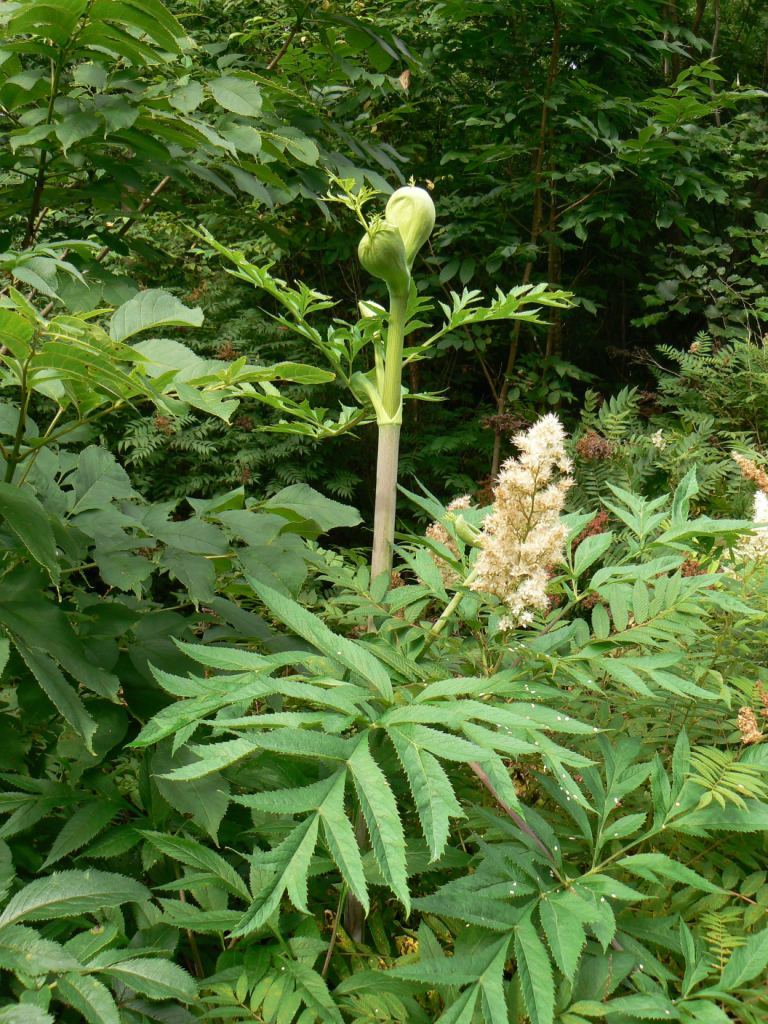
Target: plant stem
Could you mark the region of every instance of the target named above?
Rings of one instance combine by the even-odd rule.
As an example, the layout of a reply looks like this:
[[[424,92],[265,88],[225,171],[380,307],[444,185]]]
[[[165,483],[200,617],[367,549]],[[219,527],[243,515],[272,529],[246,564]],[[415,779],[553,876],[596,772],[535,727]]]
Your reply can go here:
[[[379,427],[376,478],[376,490],[374,520],[374,534],[371,567],[371,583],[381,575],[391,573],[392,566],[395,522],[400,429],[400,424],[387,424]]]
[[[538,835],[513,808],[506,803],[496,790],[484,769],[476,762],[470,762],[469,767],[498,805],[511,819],[523,834],[527,836],[547,859],[555,876],[562,884],[566,884],[557,867],[557,863],[552,853]]]
[[[402,414],[402,358],[408,295],[390,293],[390,307],[385,350],[384,377],[380,393],[381,408],[378,414],[378,438],[377,471],[371,568],[371,583],[385,573],[388,583],[391,575],[396,511],[399,444]],[[348,893],[345,911],[345,926],[353,941],[362,942],[364,925],[364,909],[353,893]],[[362,814],[358,809],[356,836],[360,850],[366,849],[367,833]],[[369,619],[369,631],[374,629],[373,619]]]
[[[390,307],[386,343],[384,378],[381,399],[384,415],[379,416],[377,471],[371,573],[371,582],[383,574],[391,574],[397,495],[397,481],[402,402],[402,358],[407,302],[407,295],[390,295]]]
[[[21,396],[17,426],[12,448],[6,457],[5,483],[12,483],[17,465],[23,459],[20,453],[26,428],[27,412],[31,393],[27,387],[27,377],[28,361],[23,364],[20,386]]]
[[[341,888],[338,902],[334,918],[333,926],[328,948],[321,972],[322,977],[326,979],[335,947],[343,909],[348,890],[346,883],[344,883]]]

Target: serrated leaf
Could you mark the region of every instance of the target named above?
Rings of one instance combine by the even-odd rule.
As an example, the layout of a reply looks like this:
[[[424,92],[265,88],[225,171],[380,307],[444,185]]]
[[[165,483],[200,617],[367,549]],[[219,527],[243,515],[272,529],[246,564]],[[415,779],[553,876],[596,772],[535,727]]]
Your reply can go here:
[[[73,954],[58,943],[41,937],[34,929],[21,925],[10,925],[0,929],[0,968],[36,977],[52,972],[77,970],[81,966]]]
[[[6,1006],[0,1010],[0,1024],[56,1024],[53,1016],[39,1008],[28,1004],[20,1004],[13,1006]]]
[[[169,752],[161,748],[152,754],[152,769],[156,773],[154,781],[162,796],[179,811],[190,814],[195,822],[216,841],[219,827],[229,804],[230,796],[230,786],[228,781],[216,771],[202,773],[204,778],[197,777],[183,781],[165,777],[164,772],[180,762],[182,766],[194,761],[193,767],[197,763],[190,751],[186,748],[175,752],[172,757]],[[175,770],[182,771],[182,767]]]
[[[390,676],[383,664],[362,645],[332,632],[318,617],[313,615],[294,601],[253,578],[248,577],[249,584],[264,603],[277,618],[292,630],[327,656],[349,669],[366,684],[373,687],[382,697],[391,702],[393,694]]]
[[[18,637],[14,637],[15,645],[19,653],[37,681],[41,689],[76,733],[81,736],[88,751],[92,752],[92,742],[97,726],[77,692],[66,680],[55,661],[42,651],[27,646]]]
[[[593,920],[595,915],[591,908],[574,894],[566,891],[559,893],[549,894],[539,902],[539,914],[546,939],[556,964],[568,980],[572,982],[586,941],[586,935],[583,925],[585,920]]]
[[[346,775],[346,769],[338,772],[331,788],[319,808],[319,812],[327,844],[333,858],[352,892],[363,906],[367,915],[369,908],[368,895],[362,859],[354,830],[345,810],[344,802]]]
[[[508,1013],[504,985],[504,974],[507,951],[509,944],[509,935],[505,937],[498,945],[498,949],[488,966],[477,980],[481,995],[481,1007],[486,1024],[508,1024]],[[489,951],[495,948],[495,943]]]
[[[56,990],[59,998],[79,1012],[89,1024],[120,1024],[120,1015],[116,1004],[108,988],[93,976],[70,973],[57,977]]]
[[[193,978],[181,967],[165,959],[144,957],[126,960],[101,968],[107,975],[121,982],[129,988],[152,999],[178,999],[184,1002],[190,1002],[197,997],[197,985]],[[98,964],[98,959],[91,964]]]
[[[611,1000],[606,1006],[611,1014],[615,1013],[625,1015],[632,1020],[640,1021],[645,1020],[679,1020],[680,1016],[674,1004],[668,999],[661,995],[643,993]]]
[[[4,523],[18,539],[34,560],[45,568],[54,584],[58,583],[60,576],[60,568],[56,551],[56,545],[50,519],[43,506],[32,492],[4,482],[0,482],[0,514]]]
[[[370,753],[367,733],[359,743],[348,762],[368,830],[374,855],[385,880],[410,914],[410,899],[407,882],[405,838],[395,799],[385,775]]]
[[[664,853],[655,853],[637,854],[625,857],[618,861],[617,865],[640,877],[656,882],[656,875],[691,886],[702,892],[717,893],[722,891],[721,887],[714,884],[692,869],[679,863]]]
[[[553,1024],[554,1016],[554,1000],[555,990],[551,964],[545,948],[530,920],[523,920],[515,928],[515,940],[514,945],[517,968],[526,1009],[529,1015],[531,1024]]]
[[[445,847],[450,829],[450,819],[465,817],[464,812],[457,800],[451,783],[443,768],[433,754],[420,748],[408,735],[403,733],[397,726],[392,726],[388,732],[406,776],[413,796],[422,830],[433,861],[440,857]]]
[[[148,831],[142,833],[143,837],[161,852],[182,864],[208,872],[220,879],[230,891],[246,900],[250,900],[250,894],[245,883],[235,869],[218,853],[189,838]]]
[[[437,1020],[436,1024],[472,1024],[479,993],[478,986],[472,986],[463,992],[459,996],[441,1015]]]
[[[84,846],[98,835],[114,818],[120,810],[119,804],[101,799],[89,802],[78,809],[66,822],[57,836],[42,868],[46,869],[63,857]]]
[[[256,117],[260,114],[262,105],[261,89],[255,80],[245,77],[237,77],[230,75],[225,75],[213,81],[208,85],[211,93],[218,103],[227,110],[245,116]]]
[[[342,1024],[342,1016],[328,988],[324,978],[309,965],[298,960],[286,958],[285,965],[287,972],[292,978],[301,997],[303,1002],[324,1020]]]
[[[723,971],[720,984],[726,991],[735,989],[759,975],[768,967],[768,928],[750,936],[744,945],[734,950]]]
[[[262,927],[279,906],[283,894],[287,891],[297,908],[306,912],[306,893],[308,872],[318,837],[319,813],[313,813],[292,830],[279,846],[270,851],[254,854],[254,859],[260,869],[273,869],[273,877],[260,893],[242,918],[239,925],[231,933],[233,937],[248,935]]]
[[[70,870],[37,879],[26,886],[13,896],[0,915],[0,926],[24,920],[46,920],[99,911],[106,905],[119,905],[126,902],[143,902],[152,898],[149,890],[139,882],[121,875],[95,870]]]

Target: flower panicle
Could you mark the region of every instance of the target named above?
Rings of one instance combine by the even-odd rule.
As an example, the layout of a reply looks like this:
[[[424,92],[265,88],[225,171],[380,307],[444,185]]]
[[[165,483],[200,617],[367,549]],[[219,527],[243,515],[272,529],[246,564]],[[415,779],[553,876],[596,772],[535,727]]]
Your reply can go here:
[[[530,626],[536,611],[545,611],[549,605],[548,585],[552,566],[562,561],[568,530],[561,518],[567,494],[574,482],[571,476],[572,464],[565,450],[566,432],[556,415],[548,414],[513,438],[520,455],[504,462],[495,486],[493,506],[482,527],[481,547],[471,588],[497,596],[508,609],[500,624],[503,629]]]
[[[739,467],[743,477],[757,485],[753,501],[753,523],[759,524],[756,530],[739,541],[736,547],[736,554],[739,562],[763,562],[768,561],[768,524],[768,474],[753,461],[738,453],[733,453],[732,457]]]

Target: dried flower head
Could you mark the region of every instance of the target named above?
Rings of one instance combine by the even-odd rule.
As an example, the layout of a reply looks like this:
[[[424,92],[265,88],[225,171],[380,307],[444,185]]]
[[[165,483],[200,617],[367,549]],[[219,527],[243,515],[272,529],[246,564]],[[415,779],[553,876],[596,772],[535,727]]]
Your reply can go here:
[[[762,684],[761,682],[757,681],[755,685],[755,696],[760,702],[762,706],[760,710],[761,716],[768,718],[768,692]]]
[[[681,576],[688,577],[702,575],[706,572],[702,567],[700,561],[689,555],[683,562],[680,567]]]
[[[545,610],[548,606],[547,586],[550,566],[561,561],[568,530],[560,519],[567,493],[573,482],[569,475],[572,465],[565,451],[565,431],[555,414],[549,414],[513,439],[520,452],[518,457],[507,460],[502,467],[494,492],[494,504],[483,525],[480,552],[471,589],[496,595],[506,606],[509,613],[502,619],[501,628],[530,625],[536,610]]]
[[[768,492],[768,474],[753,461],[738,453],[733,453],[732,457],[739,467],[744,478],[755,483],[760,490],[764,492]]]
[[[174,433],[173,425],[170,418],[162,415],[158,415],[154,417],[154,427],[160,432],[168,436]]]
[[[224,340],[216,351],[216,358],[225,361],[234,361],[240,357],[240,353],[235,347],[231,340]]]
[[[577,536],[572,543],[572,550],[575,551],[578,546],[586,539],[591,536],[595,536],[603,533],[607,530],[609,521],[609,514],[604,510],[600,510]]]
[[[587,461],[603,461],[611,458],[614,452],[614,445],[606,438],[591,429],[579,439],[575,446],[576,453],[583,459]]]
[[[485,416],[481,421],[483,427],[501,433],[510,433],[514,431],[520,431],[527,425],[525,420],[512,414],[506,413]]]
[[[737,722],[738,727],[741,734],[741,740],[744,745],[748,745],[760,742],[764,737],[764,733],[760,730],[754,711],[749,707],[745,706],[740,708],[738,715]]]

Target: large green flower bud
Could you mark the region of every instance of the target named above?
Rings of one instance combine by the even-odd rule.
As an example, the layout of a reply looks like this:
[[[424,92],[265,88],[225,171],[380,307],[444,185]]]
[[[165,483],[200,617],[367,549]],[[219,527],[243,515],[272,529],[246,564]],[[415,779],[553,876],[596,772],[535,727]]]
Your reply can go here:
[[[358,254],[361,264],[371,275],[384,281],[392,295],[407,296],[410,288],[410,273],[406,258],[406,250],[403,238],[397,226],[385,220],[379,220],[374,222],[359,243]]]
[[[391,196],[387,204],[385,214],[387,222],[398,227],[405,246],[407,267],[410,269],[418,252],[430,236],[435,224],[435,208],[431,197],[426,190],[413,186],[398,188]]]

